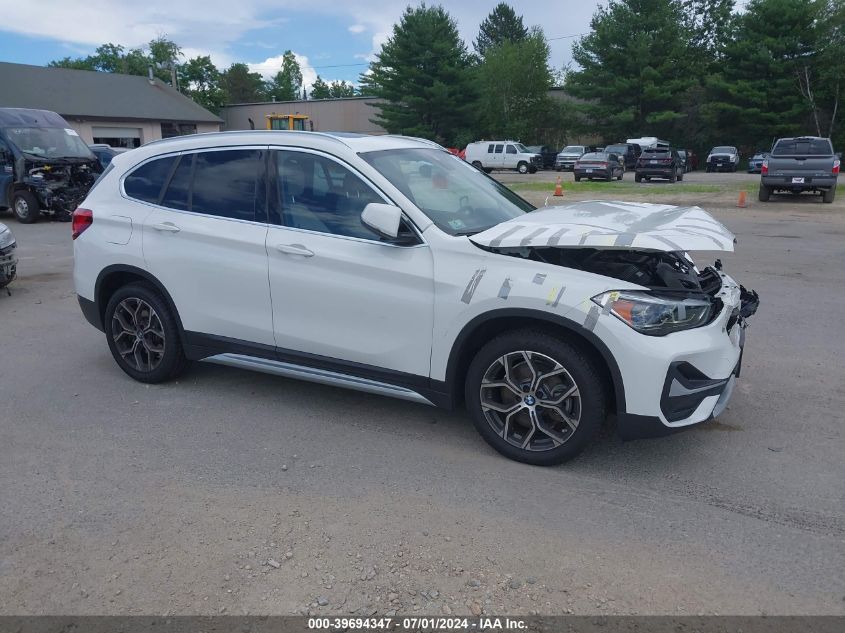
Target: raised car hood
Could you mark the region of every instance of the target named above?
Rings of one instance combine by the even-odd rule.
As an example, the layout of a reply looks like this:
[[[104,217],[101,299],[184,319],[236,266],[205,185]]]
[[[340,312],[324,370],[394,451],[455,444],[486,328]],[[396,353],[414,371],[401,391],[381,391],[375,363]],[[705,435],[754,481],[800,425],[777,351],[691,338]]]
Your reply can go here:
[[[607,201],[583,201],[560,206],[542,208],[498,225],[470,237],[471,241],[483,247],[502,248],[536,247],[585,248],[666,251],[734,251],[735,236],[723,225],[701,208],[642,203]]]

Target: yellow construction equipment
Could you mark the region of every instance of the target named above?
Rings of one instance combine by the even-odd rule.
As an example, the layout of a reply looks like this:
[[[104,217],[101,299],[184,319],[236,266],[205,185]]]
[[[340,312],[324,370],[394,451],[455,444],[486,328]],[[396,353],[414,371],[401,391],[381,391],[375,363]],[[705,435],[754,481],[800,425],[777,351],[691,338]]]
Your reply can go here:
[[[306,121],[310,118],[306,115],[296,114],[279,114],[273,113],[266,116],[266,129],[271,130],[291,130],[306,131]]]

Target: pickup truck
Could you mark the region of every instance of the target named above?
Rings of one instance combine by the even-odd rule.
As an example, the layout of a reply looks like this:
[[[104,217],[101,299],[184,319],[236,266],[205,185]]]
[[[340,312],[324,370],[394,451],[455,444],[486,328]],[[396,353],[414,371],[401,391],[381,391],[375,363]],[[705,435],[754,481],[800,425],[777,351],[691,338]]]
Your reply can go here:
[[[768,201],[772,193],[778,191],[787,191],[797,194],[807,191],[821,193],[824,203],[833,203],[840,166],[839,158],[834,153],[830,139],[818,137],[798,137],[777,139],[770,155],[763,163],[761,169],[761,180],[758,197],[760,201]]]

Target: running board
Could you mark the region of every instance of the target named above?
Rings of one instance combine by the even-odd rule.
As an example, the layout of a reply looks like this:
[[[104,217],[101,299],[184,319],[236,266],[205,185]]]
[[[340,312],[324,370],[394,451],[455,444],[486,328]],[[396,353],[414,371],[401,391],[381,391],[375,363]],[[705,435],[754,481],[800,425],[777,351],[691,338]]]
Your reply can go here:
[[[373,380],[339,373],[326,370],[240,354],[224,353],[202,359],[206,362],[245,369],[322,384],[341,387],[364,392],[391,397],[434,406],[432,402],[415,391],[410,389]]]

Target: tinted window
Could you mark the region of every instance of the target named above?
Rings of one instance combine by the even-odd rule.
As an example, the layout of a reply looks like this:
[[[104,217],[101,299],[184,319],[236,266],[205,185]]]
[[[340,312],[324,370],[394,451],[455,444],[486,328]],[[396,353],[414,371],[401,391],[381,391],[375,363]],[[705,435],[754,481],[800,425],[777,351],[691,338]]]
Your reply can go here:
[[[776,156],[781,155],[829,155],[833,154],[832,146],[827,139],[783,139],[779,140],[772,151],[772,155]]]
[[[509,154],[517,154],[517,150],[515,146],[511,145],[508,145],[506,151]]]
[[[495,148],[495,153],[499,154],[502,153],[503,149],[503,145],[496,145]]]
[[[489,153],[493,153],[494,149],[494,145],[493,144],[489,144],[488,147],[487,152]]]
[[[365,206],[371,202],[384,203],[383,199],[360,178],[345,167],[327,158],[307,153],[282,151],[276,153],[277,173],[277,193],[282,215],[282,222],[285,226],[365,239],[377,239],[374,233],[362,224],[360,216]]]
[[[628,150],[627,146],[623,145],[614,145],[605,147],[606,151],[615,153],[620,154],[625,154]]]
[[[562,151],[561,149],[561,153],[582,153],[585,151],[584,150],[583,146],[566,146]]]
[[[194,154],[181,156],[177,167],[172,177],[165,193],[161,201],[161,205],[170,208],[178,210],[188,210],[190,202],[190,187]]]
[[[666,158],[670,157],[670,151],[665,149],[647,149],[643,151],[642,156],[644,158]]]
[[[166,157],[145,163],[136,169],[124,179],[124,190],[129,197],[151,203],[158,203],[159,198],[163,187],[177,157]]]
[[[191,211],[221,217],[254,221],[256,217],[256,205],[260,163],[258,150],[227,150],[196,153],[191,204]]]

